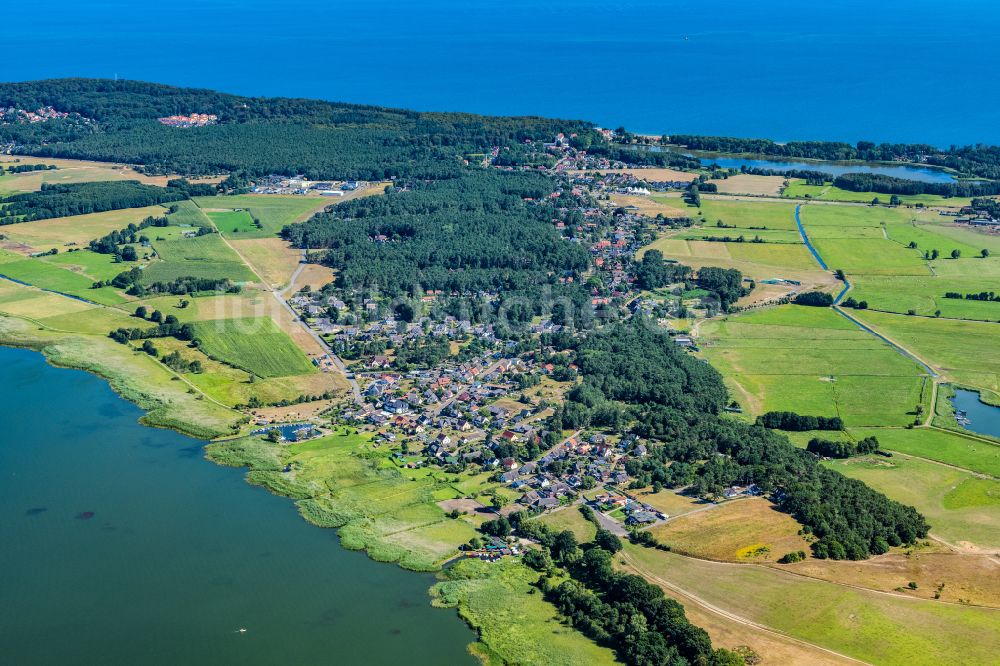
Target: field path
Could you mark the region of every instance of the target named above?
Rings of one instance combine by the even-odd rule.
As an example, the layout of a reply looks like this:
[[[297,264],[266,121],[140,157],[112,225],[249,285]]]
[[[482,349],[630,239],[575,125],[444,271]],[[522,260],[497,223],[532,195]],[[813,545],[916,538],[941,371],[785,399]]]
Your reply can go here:
[[[219,230],[213,221],[212,226],[223,241],[253,273],[264,287],[271,293],[278,302],[318,345],[323,350],[327,353],[330,359],[349,385],[355,401],[360,403],[362,399],[360,388],[356,380],[348,371],[342,360],[319,334],[318,334],[298,315],[285,298],[285,293],[290,290],[305,267],[306,250],[301,250],[301,257],[299,265],[286,286],[282,289],[270,286],[257,270]]]
[[[621,555],[623,563],[627,564],[631,569],[645,578],[673,592],[708,612],[721,617],[729,621],[761,632],[808,649],[825,653],[847,663],[864,664],[868,663],[839,652],[796,638],[714,605],[683,588],[660,577],[639,565],[627,552],[622,551]]]

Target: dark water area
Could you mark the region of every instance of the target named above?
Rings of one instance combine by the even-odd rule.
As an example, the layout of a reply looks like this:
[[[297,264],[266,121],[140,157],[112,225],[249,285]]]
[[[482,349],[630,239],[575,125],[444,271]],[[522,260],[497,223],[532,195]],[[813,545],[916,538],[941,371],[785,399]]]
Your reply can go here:
[[[724,168],[742,169],[742,167],[768,169],[778,171],[801,170],[817,171],[835,177],[848,173],[864,173],[877,174],[915,181],[934,183],[947,183],[955,180],[949,173],[937,169],[906,165],[875,165],[860,163],[808,162],[730,157],[701,157],[701,161],[703,165],[716,164]]]
[[[6,416],[0,437],[0,664],[91,664],[196,665],[237,664],[475,664],[465,648],[475,637],[454,611],[431,608],[427,591],[435,578],[371,561],[364,554],[341,549],[333,532],[304,523],[290,501],[244,483],[242,470],[220,467],[203,459],[203,443],[172,432],[139,426],[140,410],[116,396],[102,380],[82,372],[53,368],[34,352],[0,348],[0,395]]]
[[[952,399],[952,404],[957,412],[963,412],[969,423],[961,423],[965,429],[978,433],[1000,438],[1000,407],[989,405],[980,401],[978,392],[956,389],[955,395]]]
[[[941,146],[1000,141],[1000,87],[992,84],[1000,67],[1000,5],[992,0],[965,0],[944,5],[930,0],[837,0],[820,4],[789,0],[719,0],[711,4],[676,0],[437,0],[346,3],[321,0],[300,7],[267,0],[205,0],[191,6],[129,0],[49,0],[43,4],[7,1],[2,10],[6,58],[0,60],[0,81],[72,76],[119,77],[218,89],[241,94],[299,96],[420,109],[579,118],[645,133],[686,133],[812,140],[925,142]]]

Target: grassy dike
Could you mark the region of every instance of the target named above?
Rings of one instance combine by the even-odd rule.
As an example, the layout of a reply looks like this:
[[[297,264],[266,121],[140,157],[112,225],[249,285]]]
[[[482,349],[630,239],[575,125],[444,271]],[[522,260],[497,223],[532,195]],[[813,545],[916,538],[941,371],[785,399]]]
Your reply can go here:
[[[435,605],[454,609],[480,635],[469,651],[487,664],[530,663],[565,664],[614,664],[613,652],[599,646],[559,621],[556,611],[533,586],[539,575],[515,559],[493,564],[463,559],[448,567],[459,546],[475,536],[480,517],[464,515],[452,519],[436,504],[440,497],[452,497],[463,481],[436,471],[401,469],[393,462],[389,452],[375,447],[369,435],[343,428],[336,433],[319,439],[288,445],[273,444],[260,438],[243,438],[212,443],[206,448],[206,456],[215,463],[248,468],[247,481],[294,500],[302,518],[321,527],[337,528],[342,546],[352,550],[364,550],[371,558],[416,571],[440,572],[441,582],[432,589]]]
[[[0,314],[0,344],[40,351],[53,366],[89,371],[105,379],[115,392],[147,412],[140,420],[144,425],[172,429],[200,439],[210,439],[230,432],[230,425],[239,420],[240,414],[203,398],[199,393],[189,391],[188,385],[163,365],[144,354],[138,354],[106,337],[58,332],[35,326],[26,320]]]

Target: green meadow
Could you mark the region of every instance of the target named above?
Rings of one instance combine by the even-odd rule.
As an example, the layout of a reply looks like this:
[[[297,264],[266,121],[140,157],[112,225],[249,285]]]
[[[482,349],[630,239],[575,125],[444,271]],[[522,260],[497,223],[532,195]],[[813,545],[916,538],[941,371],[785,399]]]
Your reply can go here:
[[[476,560],[465,560],[445,572],[445,580],[433,588],[436,606],[458,609],[459,615],[480,634],[480,642],[472,646],[472,652],[489,664],[543,664],[557,666],[574,666],[578,664],[599,665],[619,663],[611,650],[599,646],[565,623],[533,585],[539,574],[519,562],[507,559],[499,563],[486,563]]]
[[[782,191],[782,197],[808,199],[824,201],[831,201],[869,203],[876,198],[885,203],[889,202],[891,195],[872,192],[855,192],[835,187],[831,184],[821,185],[807,185],[803,179],[791,179],[788,186]],[[941,206],[953,208],[959,208],[969,204],[971,198],[946,197],[930,194],[900,195],[901,203],[911,205],[922,204],[926,206]]]
[[[188,200],[172,203],[170,207],[177,207],[177,211],[167,215],[171,225],[181,226],[206,227],[211,226],[211,222],[196,204],[192,201]]]
[[[994,323],[910,316],[870,311],[854,311],[856,316],[870,326],[906,347],[937,368],[943,374],[960,384],[986,389],[995,393],[1000,392],[1000,345],[996,344],[1000,336],[1000,325]]]
[[[856,439],[872,436],[878,437],[881,448],[948,464],[974,472],[993,476],[1000,479],[1000,445],[956,432],[923,427],[910,429],[850,429],[850,435]]]
[[[283,331],[269,317],[226,319],[194,322],[193,326],[202,351],[209,356],[217,358],[231,365],[264,378],[303,374],[315,371],[311,362]]]
[[[236,195],[215,197],[198,197],[193,200],[198,206],[209,213],[221,232],[228,237],[239,238],[273,238],[285,225],[290,224],[326,205],[336,202],[330,199],[323,197],[288,195]],[[258,229],[254,226],[252,218],[246,211],[250,212],[261,221],[263,229]],[[243,215],[217,218],[214,215],[236,212],[238,208]]]
[[[930,392],[920,367],[830,309],[786,305],[704,323],[701,327],[701,338],[705,356],[726,378],[735,397],[751,415],[783,410],[806,414],[841,417],[850,426],[900,426],[911,422],[917,404],[928,406]]]
[[[126,302],[126,297],[113,288],[107,287],[99,289],[92,289],[94,281],[103,278],[91,277],[73,269],[72,265],[63,266],[56,262],[49,262],[42,258],[26,258],[10,253],[2,253],[0,257],[0,274],[40,288],[67,294],[106,305],[115,305]],[[130,265],[123,262],[115,273],[128,269]]]
[[[157,253],[159,260],[150,264],[144,273],[144,279],[147,283],[172,280],[180,277],[227,278],[236,282],[252,281],[255,276],[218,234],[207,234],[190,238],[179,238],[172,240],[153,241],[153,246]]]

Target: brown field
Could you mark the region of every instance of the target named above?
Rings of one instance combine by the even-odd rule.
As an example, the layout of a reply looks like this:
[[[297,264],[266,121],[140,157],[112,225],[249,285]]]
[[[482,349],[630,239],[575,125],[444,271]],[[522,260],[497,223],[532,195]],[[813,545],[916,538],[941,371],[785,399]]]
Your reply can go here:
[[[286,285],[299,264],[300,252],[281,239],[277,238],[265,238],[261,239],[251,239],[229,240],[231,245],[272,288]]]
[[[798,533],[801,527],[793,518],[776,510],[773,504],[762,498],[754,497],[727,502],[714,508],[682,516],[652,530],[656,537],[669,545],[676,552],[710,560],[740,562],[773,562],[789,551],[809,550],[808,541]]]
[[[839,284],[830,272],[824,271],[815,264],[804,245],[796,244],[765,244],[712,242],[674,238],[665,235],[636,253],[640,259],[645,250],[651,248],[659,249],[666,258],[673,258],[696,269],[706,266],[738,269],[747,277],[757,280],[772,278],[783,278],[802,282],[796,290],[803,291],[813,288],[829,290],[835,288]],[[764,292],[768,297],[785,293],[785,289],[769,289]],[[756,296],[752,294],[750,300],[757,300]],[[766,286],[759,284],[758,291]]]
[[[21,243],[37,250],[43,250],[51,248],[61,248],[72,245],[85,246],[92,240],[103,236],[112,231],[122,229],[130,223],[137,223],[149,216],[163,216],[167,210],[159,205],[142,208],[137,208],[20,223],[4,226],[3,234],[14,244]]]
[[[894,591],[904,587],[907,595],[932,599],[941,584],[940,600],[1000,607],[1000,561],[990,555],[961,553],[951,551],[933,552],[933,545],[930,553],[921,549],[904,553],[890,553],[862,561],[808,560],[790,565],[773,565],[788,571],[833,582],[884,591]],[[919,585],[915,591],[906,587],[911,580]]]
[[[314,291],[318,290],[334,281],[335,275],[331,268],[318,264],[305,264],[302,271],[292,286],[292,291],[296,292],[308,285]]]
[[[619,566],[623,571],[640,575],[661,587],[666,595],[684,605],[685,613],[690,622],[708,632],[714,646],[731,649],[746,645],[762,658],[759,663],[763,666],[793,664],[807,664],[811,666],[843,666],[860,663],[855,660],[839,656],[776,632],[768,630],[708,607],[688,595],[680,593],[645,568],[636,568],[628,561],[620,561]]]
[[[629,174],[638,179],[649,181],[675,181],[692,182],[697,176],[697,174],[665,168],[637,168],[615,169],[606,169],[596,170],[599,174]],[[567,173],[574,175],[585,173],[593,173],[595,170],[572,170]]]
[[[671,203],[664,203],[664,197],[652,198],[648,196],[611,194],[611,202],[620,207],[635,206],[642,214],[653,217],[659,214],[669,218],[684,217],[692,217],[695,213],[693,208],[689,210],[680,197],[665,200]]]
[[[719,193],[731,194],[779,196],[785,179],[781,176],[766,176],[741,174],[732,176],[727,179],[709,180],[708,182],[717,185]]]

